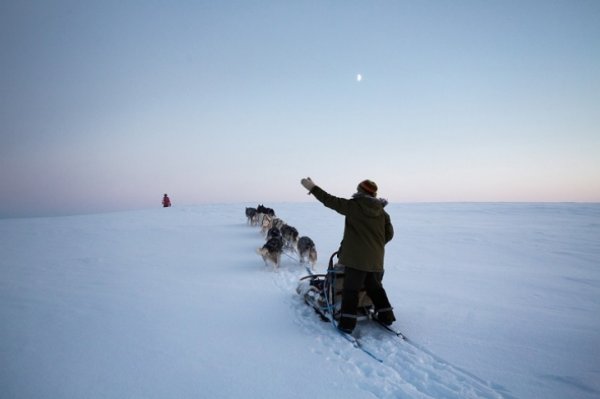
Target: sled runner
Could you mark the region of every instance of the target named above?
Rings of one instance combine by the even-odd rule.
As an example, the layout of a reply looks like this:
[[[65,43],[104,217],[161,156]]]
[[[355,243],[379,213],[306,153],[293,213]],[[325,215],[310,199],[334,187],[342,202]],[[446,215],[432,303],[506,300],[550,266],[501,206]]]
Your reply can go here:
[[[310,274],[300,279],[297,289],[297,293],[302,296],[307,304],[313,307],[320,316],[323,321],[339,320],[341,309],[343,281],[344,279],[344,267],[338,263],[334,263],[334,259],[339,252],[334,252],[330,257],[326,274],[314,274],[307,269]],[[365,291],[361,291],[359,295],[358,315],[358,321],[370,319],[374,312],[374,306],[371,300],[367,295]]]

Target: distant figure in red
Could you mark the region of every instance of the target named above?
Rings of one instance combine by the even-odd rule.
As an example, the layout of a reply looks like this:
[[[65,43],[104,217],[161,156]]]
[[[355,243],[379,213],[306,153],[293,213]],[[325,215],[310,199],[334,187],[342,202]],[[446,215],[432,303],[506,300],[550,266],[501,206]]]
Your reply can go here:
[[[171,202],[167,194],[164,194],[163,200],[162,201],[163,207],[171,207]]]

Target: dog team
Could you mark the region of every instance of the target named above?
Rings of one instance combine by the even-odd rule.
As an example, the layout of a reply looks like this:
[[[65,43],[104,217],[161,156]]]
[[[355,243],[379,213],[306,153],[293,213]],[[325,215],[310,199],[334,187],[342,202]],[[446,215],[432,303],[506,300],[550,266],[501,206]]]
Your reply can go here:
[[[274,210],[261,204],[254,208],[246,207],[245,212],[247,219],[247,223],[252,226],[260,226],[261,233],[266,237],[266,242],[262,247],[257,249],[257,253],[262,257],[266,265],[272,264],[274,270],[279,269],[282,254],[286,251],[298,254],[300,263],[303,264],[309,261],[313,270],[317,260],[317,253],[315,245],[312,239],[306,236],[300,236],[297,229],[287,224],[281,219],[276,216]]]

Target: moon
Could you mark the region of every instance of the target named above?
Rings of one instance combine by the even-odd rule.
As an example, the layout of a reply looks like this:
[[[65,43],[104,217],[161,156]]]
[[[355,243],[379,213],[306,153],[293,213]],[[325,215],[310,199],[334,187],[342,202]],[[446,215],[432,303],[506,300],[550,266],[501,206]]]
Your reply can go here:
[[[356,80],[357,82],[361,82],[363,78],[361,74],[357,74],[356,76]]]

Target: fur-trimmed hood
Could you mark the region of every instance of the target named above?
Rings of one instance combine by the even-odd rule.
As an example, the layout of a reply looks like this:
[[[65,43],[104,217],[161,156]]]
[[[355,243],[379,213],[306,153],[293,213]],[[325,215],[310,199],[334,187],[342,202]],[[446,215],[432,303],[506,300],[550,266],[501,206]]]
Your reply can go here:
[[[388,204],[388,201],[382,198],[377,198],[360,192],[356,192],[351,198],[358,203],[360,208],[366,216],[373,217],[377,217],[381,216],[384,211],[384,207]]]

